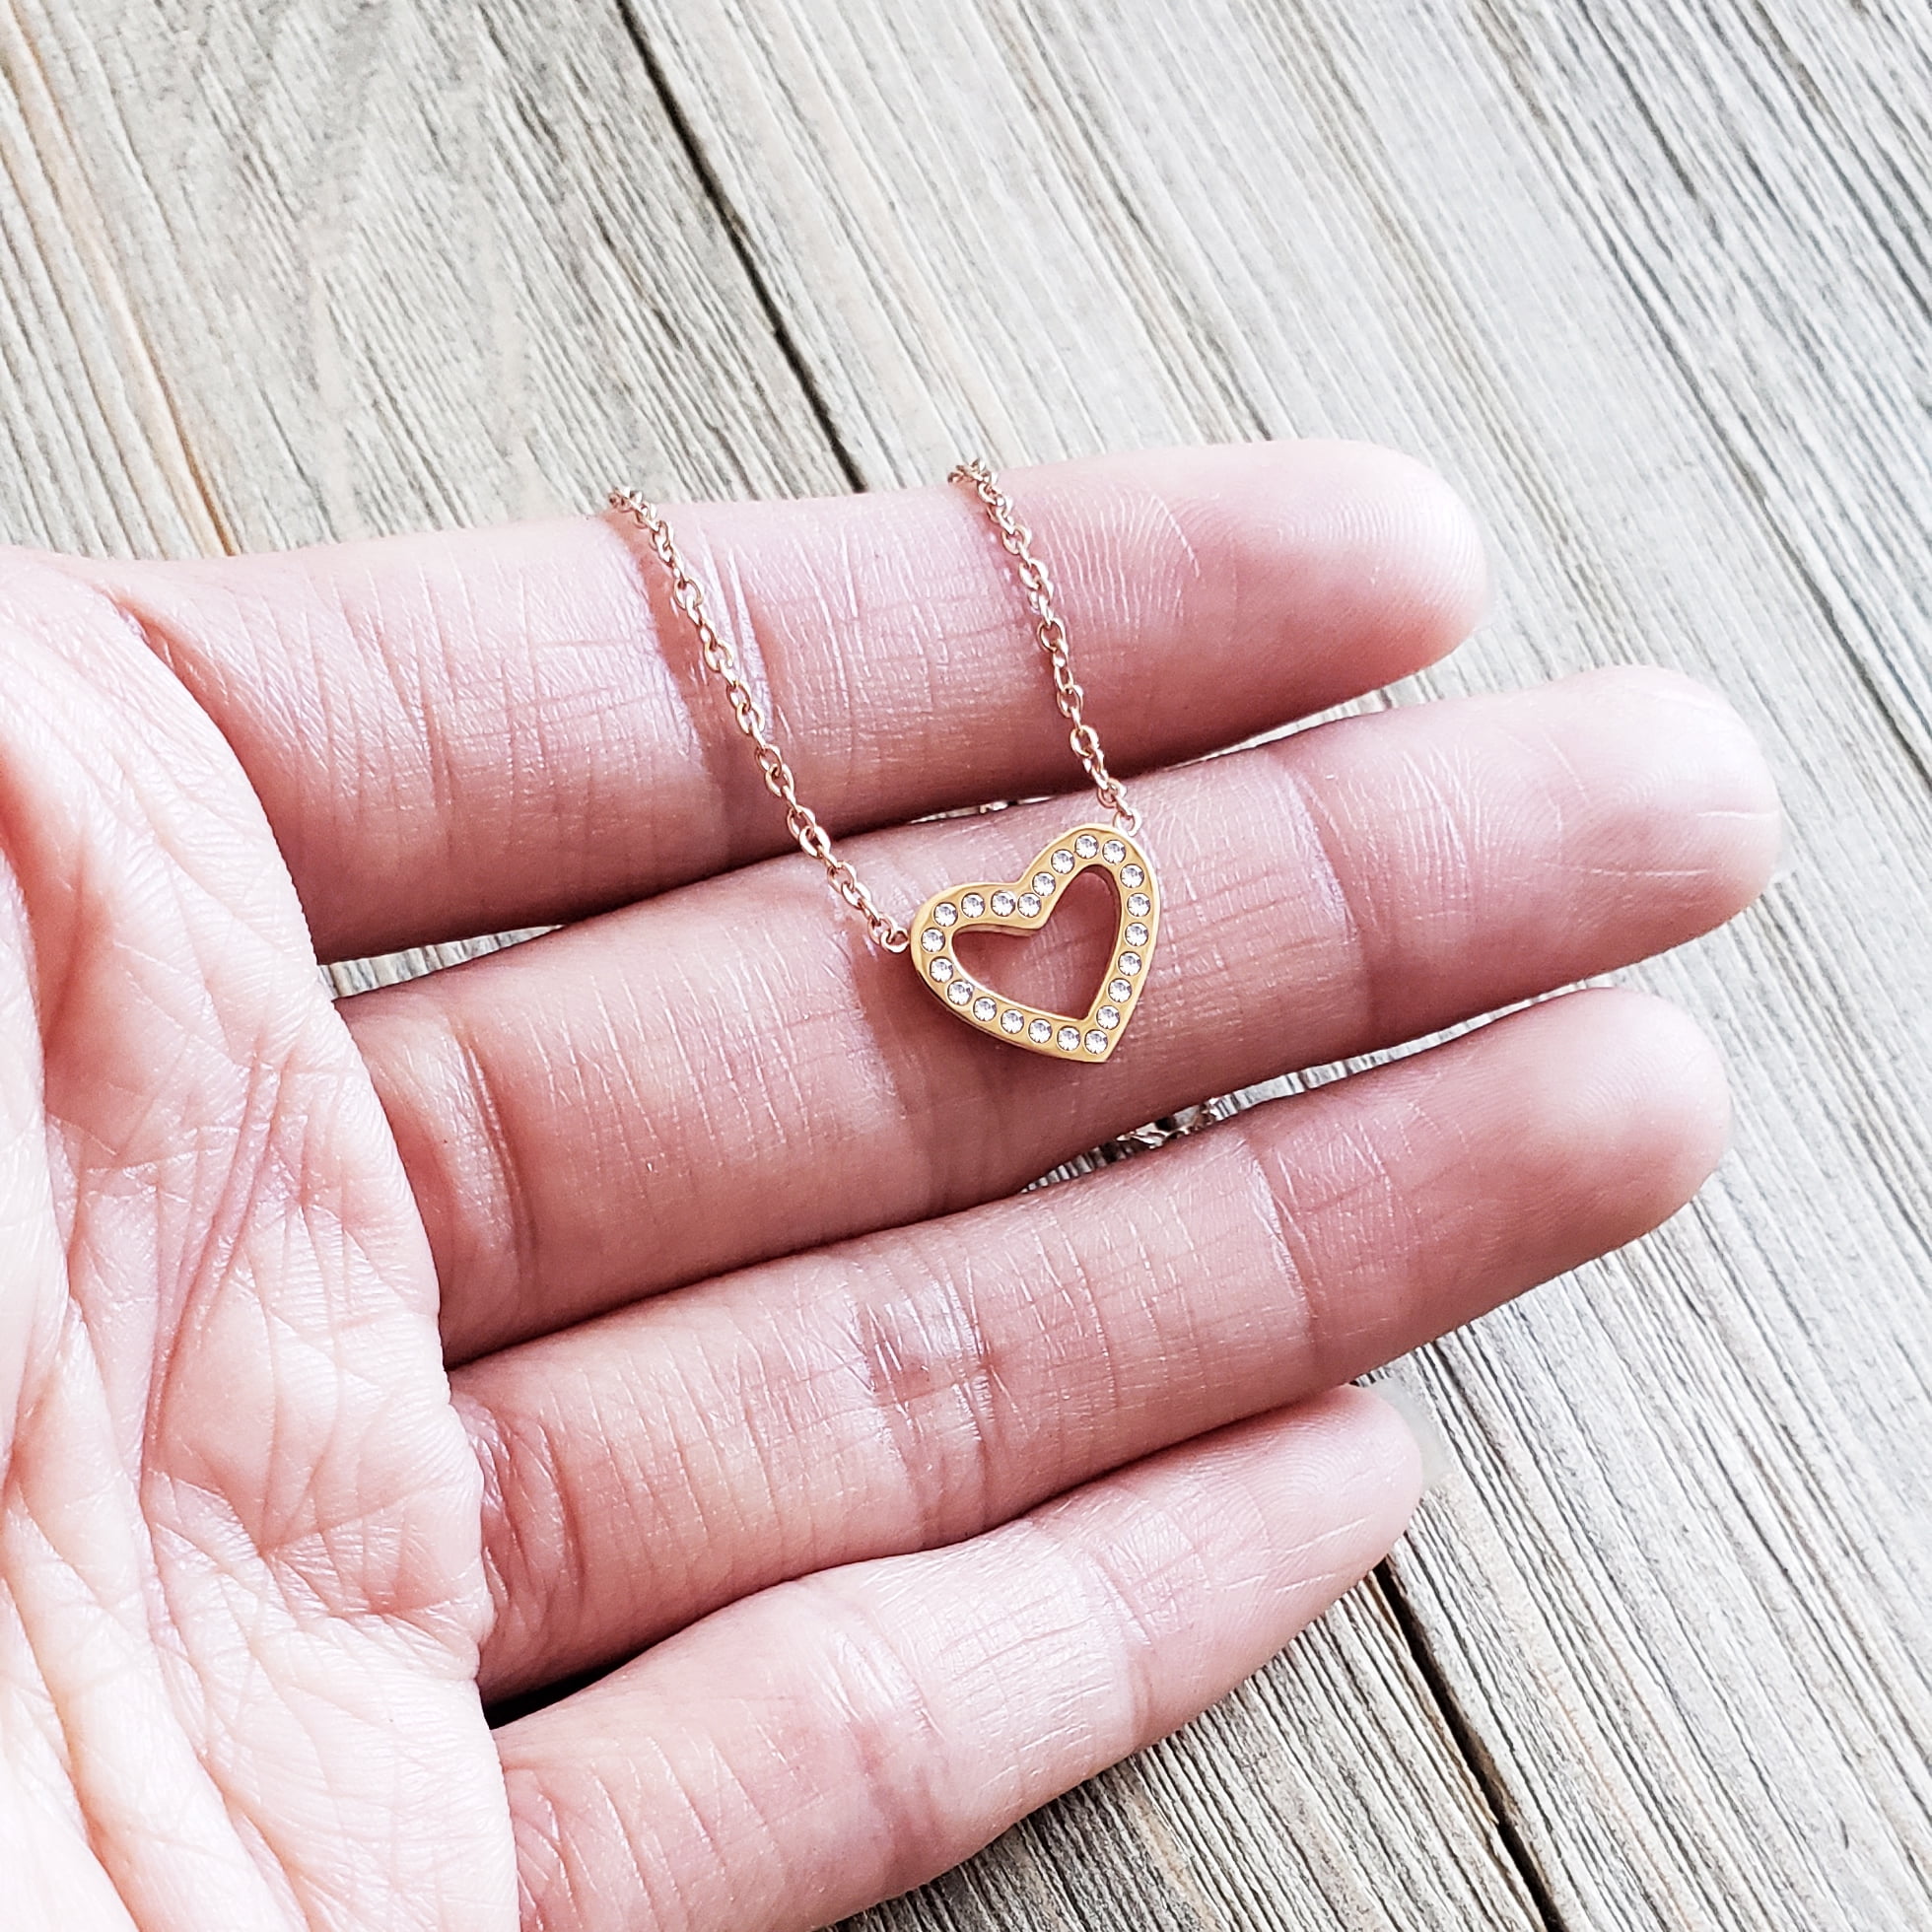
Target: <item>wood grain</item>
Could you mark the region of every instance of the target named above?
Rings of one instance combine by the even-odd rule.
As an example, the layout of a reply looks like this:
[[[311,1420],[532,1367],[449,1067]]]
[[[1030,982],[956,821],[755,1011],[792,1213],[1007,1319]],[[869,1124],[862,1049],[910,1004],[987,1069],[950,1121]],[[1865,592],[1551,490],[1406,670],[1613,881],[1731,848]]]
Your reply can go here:
[[[1201,1724],[1034,1819],[956,1875],[865,1919],[868,1927],[1697,1928],[1899,1932],[1932,1918],[1932,1702],[1924,1607],[1932,1593],[1932,1293],[1927,1290],[1932,675],[1925,570],[1931,19],[1881,0],[1829,11],[1801,0],[704,0],[445,7],[333,0],[19,0],[0,11],[0,534],[53,545],[161,553],[274,544],[592,502],[614,476],[665,491],[771,494],[928,479],[968,448],[1010,461],[1125,445],[1315,432],[1371,436],[1427,453],[1469,492],[1497,535],[1504,599],[1480,639],[1412,697],[1630,658],[1672,661],[1729,690],[1773,744],[1792,811],[1792,871],[1751,919],[1643,976],[1695,1009],[1726,1045],[1740,1095],[1737,1151],[1698,1207],[1651,1242],[1547,1289],[1412,1363],[1451,1425],[1461,1464],[1382,1576]]]
[[[166,550],[267,546],[581,506],[623,477],[667,493],[773,494],[844,487],[768,317],[617,14],[606,8],[567,22],[540,9],[92,0],[0,11],[10,251],[25,272],[9,289],[11,420],[43,416],[46,459],[15,462],[0,483],[9,534],[62,543]]]

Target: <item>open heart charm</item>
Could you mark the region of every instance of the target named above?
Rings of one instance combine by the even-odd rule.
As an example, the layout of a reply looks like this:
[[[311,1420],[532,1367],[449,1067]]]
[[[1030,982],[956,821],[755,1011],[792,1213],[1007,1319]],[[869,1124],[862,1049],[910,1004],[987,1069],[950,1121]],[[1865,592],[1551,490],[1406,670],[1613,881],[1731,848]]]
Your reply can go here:
[[[1054,1058],[1090,1064],[1107,1059],[1124,1032],[1145,983],[1158,929],[1159,895],[1150,862],[1129,837],[1104,825],[1083,825],[1062,835],[1040,853],[1019,880],[959,885],[932,896],[922,908],[910,926],[910,954],[925,984],[958,1017],[994,1039]],[[1014,1002],[971,978],[955,956],[954,939],[963,931],[1023,933],[1039,931],[1052,914],[1062,889],[1082,871],[1094,868],[1107,871],[1117,889],[1118,915],[1111,964],[1091,1006],[1082,1019]]]

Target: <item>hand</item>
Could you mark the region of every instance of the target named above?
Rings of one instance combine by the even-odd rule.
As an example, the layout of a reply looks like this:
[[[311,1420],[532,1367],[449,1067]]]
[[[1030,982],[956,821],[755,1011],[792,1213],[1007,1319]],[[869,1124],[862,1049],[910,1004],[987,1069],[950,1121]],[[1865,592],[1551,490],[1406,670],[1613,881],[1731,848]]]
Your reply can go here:
[[[6,560],[0,594],[0,1847],[11,1926],[177,1932],[310,1927],[753,1932],[819,1925],[948,1866],[1051,1795],[1183,1721],[1255,1668],[1383,1555],[1416,1498],[1418,1453],[1393,1410],[1346,1380],[1651,1226],[1690,1197],[1720,1150],[1726,1104],[1710,1052],[1669,1007],[1625,992],[1574,995],[1051,1191],[1011,1190],[1078,1149],[1209,1093],[1405,1041],[1675,944],[1732,914],[1760,889],[1778,837],[1767,779],[1743,729],[1710,694],[1632,670],[1354,719],[1206,764],[1180,762],[1414,671],[1456,642],[1484,596],[1480,541],[1441,485],[1393,456],[1314,445],[1137,456],[1011,477],[1060,586],[1092,715],[1137,790],[1168,903],[1153,985],[1117,1059],[1085,1071],[1002,1049],[956,1025],[834,905],[784,830],[650,563],[615,522],[593,519],[198,565]],[[908,824],[947,805],[1077,788],[1011,580],[972,506],[942,487],[898,497],[679,511],[679,539],[769,682],[803,791],[901,916],[946,879],[1009,870],[1081,804]],[[449,972],[331,1005],[314,960],[565,920],[567,930]],[[622,1669],[493,1733],[483,1703],[628,1657]],[[1072,908],[1031,949],[1064,979],[1081,939]]]

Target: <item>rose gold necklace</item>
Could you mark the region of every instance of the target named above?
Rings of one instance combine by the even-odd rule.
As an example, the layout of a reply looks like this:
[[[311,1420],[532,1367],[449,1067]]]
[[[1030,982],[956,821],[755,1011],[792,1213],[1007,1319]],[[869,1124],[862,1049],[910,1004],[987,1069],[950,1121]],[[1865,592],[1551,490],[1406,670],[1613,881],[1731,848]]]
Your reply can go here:
[[[1140,820],[1107,767],[1098,736],[1083,715],[1084,692],[1072,674],[1066,627],[1057,610],[1053,581],[990,467],[974,460],[955,467],[948,480],[968,488],[981,505],[1010,559],[1035,624],[1035,641],[1051,662],[1055,704],[1070,726],[1069,741],[1112,822],[1079,824],[1046,845],[1017,879],[961,884],[934,894],[904,927],[882,911],[847,860],[838,855],[820,819],[797,795],[794,778],[729,643],[717,632],[707,615],[703,591],[685,568],[661,511],[634,491],[612,491],[608,503],[642,529],[671,581],[671,601],[697,634],[705,664],[718,678],[769,791],[785,806],[789,830],[802,851],[819,862],[838,896],[864,921],[874,942],[886,952],[908,954],[924,985],[958,1018],[990,1038],[1057,1059],[1091,1064],[1107,1059],[1122,1036],[1145,984],[1158,929],[1160,901],[1152,863],[1136,839]],[[1054,1012],[1008,999],[968,974],[953,951],[956,938],[967,932],[1025,933],[1041,929],[1070,881],[1089,869],[1104,872],[1116,888],[1117,916],[1110,968],[1084,1016]]]

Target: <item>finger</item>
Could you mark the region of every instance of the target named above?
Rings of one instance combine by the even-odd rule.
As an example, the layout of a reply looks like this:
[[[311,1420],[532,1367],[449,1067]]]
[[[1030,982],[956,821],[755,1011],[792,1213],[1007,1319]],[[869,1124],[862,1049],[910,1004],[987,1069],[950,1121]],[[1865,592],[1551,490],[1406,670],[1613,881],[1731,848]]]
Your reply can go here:
[[[1656,1224],[1690,1197],[1717,1157],[1727,1118],[1723,1082],[1708,1048],[1675,1009],[1635,994],[1600,992],[1556,1000],[1378,1071],[1261,1108],[1162,1152],[1062,1187],[739,1275],[475,1363],[455,1374],[455,1394],[485,1467],[485,1551],[499,1613],[481,1664],[486,1695],[499,1696],[627,1654],[724,1603],[812,1569],[953,1542],[1154,1449],[1349,1379]]]
[[[498,1733],[516,1828],[525,1926],[532,1932],[603,1932],[647,1922],[662,1932],[806,1932],[916,1885],[958,1862],[1037,1805],[1179,1726],[1255,1670],[1378,1560],[1407,1523],[1419,1487],[1418,1451],[1394,1410],[1363,1390],[1337,1390],[1307,1406],[1167,1453],[961,1547],[822,1573],[723,1612],[599,1684]]]
[[[785,824],[667,593],[660,568],[615,518],[590,518],[215,562],[80,567],[133,618],[216,720],[261,794],[325,958],[582,915],[782,849]],[[1485,573],[1474,524],[1443,484],[1409,460],[1354,445],[1287,444],[1138,454],[1012,473],[1008,486],[1053,568],[1094,722],[1123,770],[1208,750],[1409,673],[1454,646],[1475,618]],[[682,506],[674,518],[679,544],[762,689],[805,798],[835,829],[871,825],[989,797],[1062,789],[1075,773],[1010,567],[985,519],[960,490],[938,488],[794,504]]]
[[[1753,897],[1777,848],[1773,796],[1749,735],[1707,693],[1665,675],[1622,671],[1513,696],[1417,707],[1340,724],[1145,782],[1141,793],[1163,870],[1166,912],[1147,994],[1117,1058],[1077,1070],[993,1044],[948,1020],[902,961],[872,955],[801,861],[715,882],[446,974],[349,1001],[346,1010],[395,1129],[440,1265],[447,1346],[457,1360],[655,1290],[862,1230],[923,1218],[1008,1191],[1085,1146],[1207,1094],[1403,1040],[1684,941]],[[862,863],[898,900],[916,903],[945,880],[1022,864],[1067,816],[1056,804],[884,834],[864,843]],[[1053,954],[1070,909],[1031,943]]]

